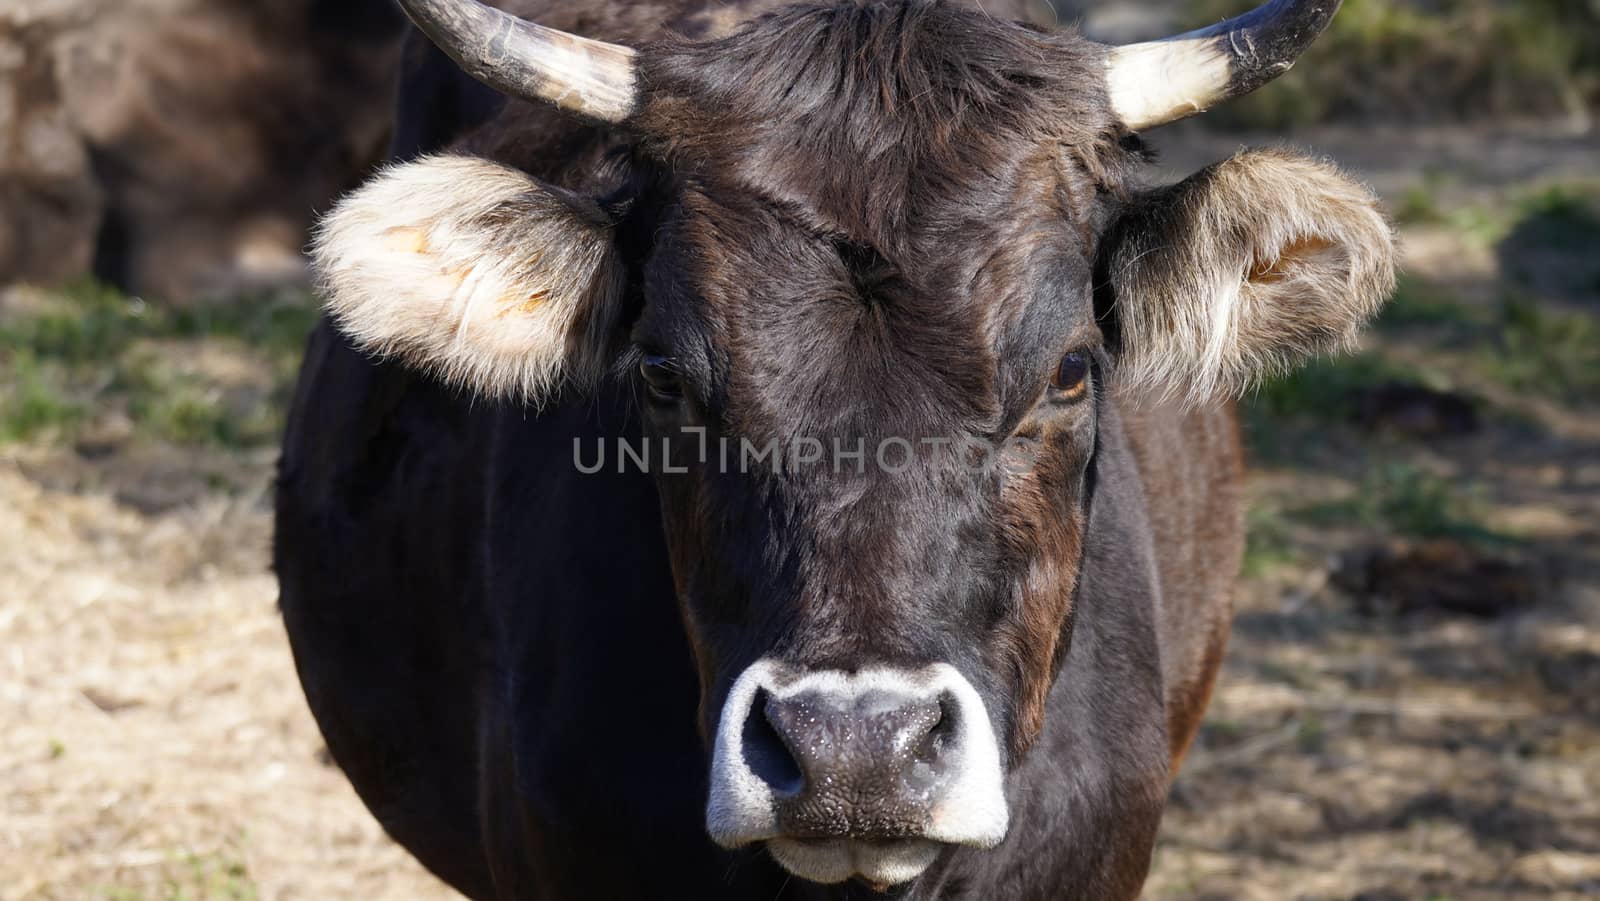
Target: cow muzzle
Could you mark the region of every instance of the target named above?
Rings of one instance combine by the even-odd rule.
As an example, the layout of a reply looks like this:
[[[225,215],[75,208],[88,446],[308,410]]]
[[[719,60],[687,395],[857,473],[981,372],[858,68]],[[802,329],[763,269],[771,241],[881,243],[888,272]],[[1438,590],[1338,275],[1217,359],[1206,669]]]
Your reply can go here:
[[[820,883],[835,883],[857,876],[880,886],[915,879],[936,859],[943,845],[993,847],[1005,837],[1008,819],[998,745],[984,705],[971,684],[950,665],[937,664],[918,670],[809,671],[797,673],[774,660],[759,660],[734,682],[722,711],[714,746],[706,826],[712,838],[727,849],[764,841],[775,859],[792,874]]]

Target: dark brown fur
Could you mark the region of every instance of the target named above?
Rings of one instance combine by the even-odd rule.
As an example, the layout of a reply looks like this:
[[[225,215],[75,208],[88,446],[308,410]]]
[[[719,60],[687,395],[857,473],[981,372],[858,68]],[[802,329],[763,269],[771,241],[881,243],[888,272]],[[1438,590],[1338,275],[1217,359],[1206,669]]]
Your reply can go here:
[[[452,435],[433,481],[392,483],[372,495],[418,511],[450,494],[449,473],[483,473],[482,512],[465,517],[473,554],[448,574],[471,597],[469,622],[439,631],[427,596],[412,588],[347,590],[334,617],[396,589],[426,625],[398,629],[389,642],[454,642],[447,657],[475,656],[492,680],[426,684],[427,709],[472,697],[482,724],[456,741],[475,751],[480,836],[499,894],[635,895],[667,874],[707,894],[813,896],[742,855],[744,890],[711,875],[730,864],[680,836],[702,795],[695,784],[618,800],[634,819],[619,823],[576,799],[570,757],[590,753],[631,775],[638,770],[626,717],[656,715],[651,752],[691,770],[704,748],[684,746],[695,702],[703,741],[734,677],[761,656],[801,669],[951,663],[973,681],[1006,748],[1014,827],[994,852],[950,848],[905,897],[1134,897],[1144,879],[1167,785],[1198,724],[1219,665],[1240,541],[1240,445],[1227,403],[1171,406],[1118,385],[1119,365],[1174,348],[1129,344],[1121,317],[1208,298],[1127,290],[1207,280],[1235,264],[1196,247],[1143,264],[1125,248],[1146,235],[1137,222],[1186,222],[1136,182],[1143,153],[1106,107],[1101,48],[1074,35],[1012,23],[1002,12],[920,0],[888,0],[780,8],[737,29],[694,4],[516,6],[555,27],[638,47],[646,103],[628,129],[583,129],[528,104],[473,107],[436,53],[413,80],[427,99],[400,133],[436,136],[398,149],[403,157],[453,144],[589,197],[612,218],[626,297],[585,313],[565,353],[617,361],[614,374],[534,415],[501,406],[463,414],[394,366],[362,370],[341,338],[324,331],[307,365],[308,379],[354,379],[334,400],[303,393],[286,444],[278,558],[302,679],[332,696],[312,699],[335,755],[367,796],[397,785],[370,761],[372,718],[349,717],[346,690],[363,679],[310,614],[325,591],[300,574],[315,570],[322,522],[363,521],[358,551],[407,542],[413,530],[395,519],[347,513],[321,486],[364,485],[395,467],[387,455],[433,444],[325,439],[310,424],[358,415],[376,433],[422,434],[436,417]],[[1019,440],[990,471],[968,471],[969,453],[950,445],[918,445],[906,472],[810,466],[727,471],[692,459],[682,428],[758,447],[929,439]],[[687,473],[580,480],[565,470],[568,441],[598,435],[675,439]],[[1184,183],[1182,217],[1224,199],[1250,235],[1250,212],[1211,183],[1239,184],[1250,170],[1248,159]],[[592,864],[617,846],[655,862],[640,817],[687,843],[638,877]],[[682,375],[682,400],[652,399],[631,372],[645,353],[667,356]],[[1048,384],[1067,351],[1094,361],[1084,392],[1061,393]],[[694,673],[693,699],[624,680],[600,661],[634,674]],[[455,743],[414,769],[456,775]],[[1241,262],[1237,276],[1269,291],[1275,268]],[[390,814],[391,828],[414,830],[428,811]],[[675,609],[683,635],[661,633],[662,607]],[[368,398],[392,397],[392,413],[377,412]],[[458,636],[490,636],[491,651]]]

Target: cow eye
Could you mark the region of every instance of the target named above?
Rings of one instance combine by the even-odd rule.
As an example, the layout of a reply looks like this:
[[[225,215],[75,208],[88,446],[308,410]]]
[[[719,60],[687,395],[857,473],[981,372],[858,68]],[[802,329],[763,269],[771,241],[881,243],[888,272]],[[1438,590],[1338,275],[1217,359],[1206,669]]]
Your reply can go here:
[[[646,354],[640,365],[640,372],[651,394],[659,399],[666,400],[674,400],[680,398],[682,394],[681,376],[675,363],[670,357],[656,354]]]
[[[1061,358],[1051,383],[1058,399],[1065,400],[1078,400],[1087,393],[1088,378],[1090,371],[1090,361],[1088,355],[1080,352],[1069,352]]]

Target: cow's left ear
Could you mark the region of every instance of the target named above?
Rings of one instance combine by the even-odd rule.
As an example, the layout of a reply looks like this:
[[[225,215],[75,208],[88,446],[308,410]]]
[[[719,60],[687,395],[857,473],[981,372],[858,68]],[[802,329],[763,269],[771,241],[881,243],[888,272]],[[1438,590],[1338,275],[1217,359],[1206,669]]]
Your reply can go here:
[[[338,326],[364,350],[397,358],[479,393],[542,403],[567,376],[592,374],[602,367],[622,295],[623,269],[616,257],[612,221],[592,200],[539,182],[519,171],[479,158],[441,155],[390,168],[342,199],[323,220],[313,242],[312,259],[326,310]]]
[[[1395,235],[1371,191],[1327,164],[1278,151],[1251,151],[1210,167],[1179,183],[1142,196],[1110,232],[1102,250],[1100,313],[1115,352],[1117,384],[1133,394],[1197,402],[1242,392],[1267,375],[1289,369],[1313,355],[1348,348],[1394,286]]]

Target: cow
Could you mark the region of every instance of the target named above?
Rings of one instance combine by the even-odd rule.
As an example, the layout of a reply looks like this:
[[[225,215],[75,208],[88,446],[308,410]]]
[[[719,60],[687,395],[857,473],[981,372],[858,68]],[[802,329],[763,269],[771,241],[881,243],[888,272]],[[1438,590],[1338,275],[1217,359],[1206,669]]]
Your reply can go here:
[[[1206,706],[1223,652],[1241,546],[1242,455],[1232,400],[1264,376],[1350,344],[1393,286],[1394,232],[1370,191],[1325,162],[1281,150],[1244,151],[1173,184],[1156,184],[1141,133],[1254,89],[1288,68],[1337,11],[1338,0],[1278,0],[1199,32],[1115,48],[1025,21],[1026,3],[889,0],[509,3],[402,0],[421,35],[406,50],[391,164],[333,207],[311,246],[326,315],[311,338],[284,439],[276,499],[275,567],[297,672],[332,757],[386,831],[447,883],[474,898],[1135,898],[1146,876],[1167,792]]]

